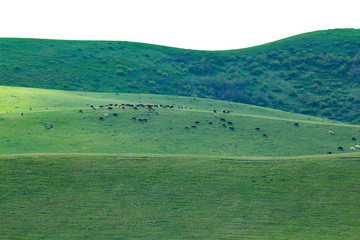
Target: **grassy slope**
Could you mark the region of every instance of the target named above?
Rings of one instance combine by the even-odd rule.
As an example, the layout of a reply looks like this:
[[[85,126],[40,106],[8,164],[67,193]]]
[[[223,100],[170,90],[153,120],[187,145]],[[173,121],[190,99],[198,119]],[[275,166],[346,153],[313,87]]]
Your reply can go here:
[[[359,123],[360,119],[358,112],[360,105],[359,91],[360,63],[358,53],[360,30],[348,29],[338,29],[327,31],[321,31],[304,34],[267,44],[251,48],[227,51],[195,51],[145,44],[126,42],[92,41],[68,41],[25,39],[0,39],[0,85],[72,90],[110,92],[156,93],[172,95],[196,96],[241,102],[321,116],[348,122]]]
[[[359,226],[359,177],[359,158],[357,154],[352,157],[335,156],[264,160],[206,157],[162,157],[95,155],[50,155],[0,156],[0,234],[2,239],[240,239],[358,239],[360,235]]]
[[[180,154],[246,156],[291,156],[319,154],[324,154],[329,150],[339,154],[337,147],[343,145],[345,152],[350,152],[349,147],[357,145],[359,141],[351,141],[352,136],[359,139],[360,127],[353,125],[335,124],[326,120],[241,104],[202,99],[153,95],[121,94],[98,94],[34,89],[1,87],[3,99],[9,99],[0,117],[0,125],[2,132],[0,139],[0,152],[4,154],[25,153],[125,153],[148,154]],[[121,109],[117,107],[111,111],[103,109],[92,110],[85,104],[130,103],[140,103],[145,103],[185,105],[194,109],[158,109],[159,115],[142,108],[135,110],[131,108]],[[220,109],[231,109],[233,113],[220,115],[233,123],[234,132],[222,126],[219,118],[214,117],[213,108]],[[146,124],[131,120],[132,116],[149,119]],[[200,121],[196,129],[185,130],[183,126],[191,126],[196,121]],[[106,112],[111,115],[103,121],[99,121],[97,116],[104,116]],[[295,121],[300,123],[300,128],[292,126]],[[329,130],[335,131],[336,135],[328,135]],[[261,132],[255,131],[255,127],[261,127]],[[111,113],[118,113],[119,117],[113,117]],[[266,133],[268,138],[262,137],[261,133]],[[212,121],[214,125],[207,125],[208,121]],[[83,113],[78,113],[78,109],[83,109]],[[24,116],[20,116],[20,112],[24,112]]]

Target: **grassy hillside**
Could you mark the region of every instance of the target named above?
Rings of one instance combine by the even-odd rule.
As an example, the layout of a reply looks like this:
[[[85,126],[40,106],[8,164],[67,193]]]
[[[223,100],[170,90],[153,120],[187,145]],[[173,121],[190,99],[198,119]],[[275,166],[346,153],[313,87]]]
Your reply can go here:
[[[290,111],[360,124],[360,105],[360,55],[358,50],[360,45],[360,30],[350,29],[337,29],[327,31],[321,31],[303,34],[271,43],[251,48],[227,51],[197,51],[165,47],[153,45],[127,42],[92,41],[69,41],[26,39],[0,39],[0,85],[84,91],[131,93],[150,93],[200,97],[234,101]]]
[[[357,158],[336,156],[283,159],[278,158],[263,160],[227,158],[193,157],[166,157],[79,155],[44,155],[0,156],[0,235],[2,239],[356,239],[360,236],[359,223],[359,201],[360,197],[358,153]]]
[[[243,104],[204,99],[155,95],[91,93],[5,87],[1,87],[0,92],[5,104],[1,106],[0,123],[1,132],[0,139],[0,153],[4,154],[27,153],[100,153],[167,154],[227,156],[283,156],[318,155],[325,154],[329,151],[336,153],[350,152],[350,147],[360,143],[360,130],[358,126],[331,122],[325,119],[316,118]],[[131,107],[124,108],[117,106],[110,110],[98,106],[111,103],[116,104],[128,103],[159,104],[174,105],[174,108],[157,108],[153,111],[140,107],[136,110]],[[219,118],[214,115],[214,108],[219,111]],[[221,109],[231,110],[231,113],[222,113]],[[178,109],[178,106],[184,106],[188,109]],[[293,126],[294,121],[298,123],[299,127]],[[338,151],[339,146],[343,147],[344,151]],[[91,109],[89,105],[94,105],[96,110]],[[146,118],[146,122],[137,120]],[[99,115],[105,120],[98,120]],[[328,133],[334,131],[334,136]],[[220,121],[223,117],[227,121]],[[257,126],[261,131],[256,131]],[[210,120],[213,124],[207,124]],[[79,114],[78,110],[84,111]],[[195,121],[201,122],[196,125]],[[261,136],[266,133],[267,137]],[[356,137],[356,141],[351,140]]]

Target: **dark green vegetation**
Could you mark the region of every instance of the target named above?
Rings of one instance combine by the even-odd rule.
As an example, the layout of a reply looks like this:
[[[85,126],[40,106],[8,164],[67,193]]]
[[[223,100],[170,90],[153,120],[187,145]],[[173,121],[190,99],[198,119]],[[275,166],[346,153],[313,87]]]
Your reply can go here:
[[[98,94],[22,88],[2,87],[0,91],[3,99],[9,99],[6,103],[5,113],[0,114],[0,153],[5,154],[28,153],[95,153],[172,154],[226,156],[283,156],[322,155],[330,151],[334,153],[350,152],[350,147],[360,144],[360,127],[353,125],[346,125],[339,123],[333,123],[324,119],[315,118],[236,103],[232,103],[214,100],[154,95],[124,94]],[[109,104],[130,103],[157,104],[176,105],[173,109],[154,108],[159,113],[140,107],[136,110],[131,107],[122,108],[118,106],[111,110],[97,106]],[[219,110],[219,117],[214,116],[213,108]],[[231,114],[222,113],[221,109],[231,110]],[[185,103],[188,109],[177,109]],[[95,106],[96,110],[90,108],[91,103]],[[294,127],[294,122],[299,123],[299,127]],[[343,147],[344,151],[338,151],[339,146]],[[328,131],[334,131],[335,135],[330,135]],[[99,115],[105,119],[99,120]],[[147,119],[141,122],[137,119]],[[255,131],[258,126],[261,131]],[[220,121],[223,117],[227,121]],[[78,110],[84,111],[79,114]],[[22,117],[20,112],[25,113]],[[261,136],[266,133],[267,137]]]
[[[360,176],[359,157],[355,158],[342,156],[277,159],[258,160],[242,158],[180,157],[164,156],[160,157],[96,155],[17,155],[0,157],[0,235],[2,239],[357,239],[360,234],[359,223]]]
[[[188,96],[219,99],[252,104],[323,117],[360,124],[360,91],[360,52],[360,30],[348,29],[331,30],[308,33],[252,48],[226,51],[193,51],[139,43],[99,41],[67,41],[24,39],[0,39],[0,85],[22,86],[55,89],[131,93],[151,93]]]

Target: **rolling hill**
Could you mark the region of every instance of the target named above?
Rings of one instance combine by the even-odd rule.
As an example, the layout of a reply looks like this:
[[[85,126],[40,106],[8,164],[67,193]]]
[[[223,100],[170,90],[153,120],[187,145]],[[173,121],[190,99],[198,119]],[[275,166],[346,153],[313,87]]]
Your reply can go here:
[[[359,143],[360,126],[345,124],[325,119],[238,103],[200,98],[147,94],[82,92],[1,86],[0,91],[0,235],[2,239],[201,239],[350,239],[359,235],[359,185],[359,153],[349,151],[349,147]],[[139,106],[137,110],[121,104],[141,104],[174,105],[174,108],[154,107],[154,111]],[[226,127],[222,126],[221,118],[226,118]],[[343,146],[345,151],[339,151],[337,146]],[[106,109],[111,102],[113,109]],[[329,135],[328,130],[334,131],[334,135]],[[197,127],[185,129],[185,125]],[[231,112],[223,114],[222,109]],[[332,150],[332,156],[325,153]],[[214,116],[215,108],[219,117]],[[264,132],[269,137],[261,137]],[[138,122],[145,117],[147,121]]]
[[[359,233],[359,164],[360,126],[348,123],[359,123],[359,30],[349,29],[337,29],[304,34],[272,43],[246,49],[213,52],[179,49],[131,42],[41,40],[35,39],[0,39],[0,239],[358,239]]]
[[[76,92],[7,87],[1,87],[2,109],[0,116],[0,127],[2,131],[0,138],[0,153],[5,154],[32,153],[91,153],[124,154],[168,154],[226,156],[245,156],[249,157],[319,155],[325,154],[329,151],[336,153],[350,152],[350,147],[354,147],[360,142],[360,130],[358,126],[332,122],[328,120],[243,104],[206,99],[145,94],[123,94]],[[121,104],[155,104],[159,106],[150,110],[146,107],[133,108]],[[160,105],[173,105],[174,107],[161,108]],[[108,109],[107,104],[113,104],[112,109]],[[343,151],[338,150],[339,146],[343,147]],[[231,112],[224,114],[222,110]],[[294,126],[295,121],[300,127]],[[91,105],[95,106],[96,110],[92,109]],[[328,133],[334,131],[334,135]]]
[[[351,123],[360,123],[359,111],[360,107],[359,89],[360,65],[360,55],[358,50],[360,45],[360,29],[334,29],[307,33],[255,47],[228,51],[199,51],[166,47],[140,43],[100,41],[75,41],[24,39],[0,39],[0,85],[83,91],[129,93],[146,93],[187,96],[233,101],[328,118]]]

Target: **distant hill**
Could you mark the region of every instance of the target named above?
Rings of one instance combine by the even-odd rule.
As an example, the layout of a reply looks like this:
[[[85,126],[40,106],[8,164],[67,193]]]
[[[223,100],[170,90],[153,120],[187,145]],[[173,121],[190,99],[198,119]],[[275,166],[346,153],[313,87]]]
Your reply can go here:
[[[210,98],[245,103],[344,121],[359,124],[360,120],[360,29],[334,29],[303,34],[259,46],[243,49],[223,51],[203,51],[180,49],[140,43],[104,41],[78,41],[23,39],[0,39],[0,85],[84,91],[130,93],[150,93]]]

